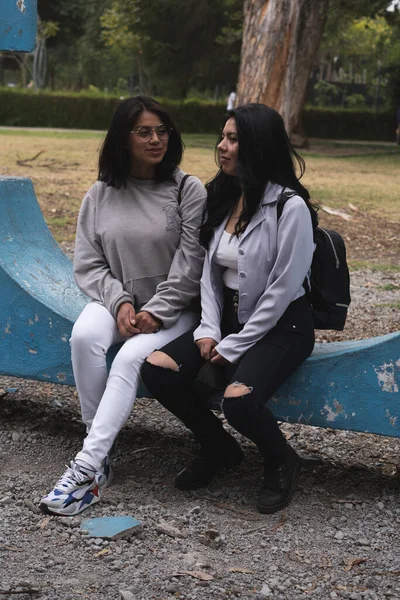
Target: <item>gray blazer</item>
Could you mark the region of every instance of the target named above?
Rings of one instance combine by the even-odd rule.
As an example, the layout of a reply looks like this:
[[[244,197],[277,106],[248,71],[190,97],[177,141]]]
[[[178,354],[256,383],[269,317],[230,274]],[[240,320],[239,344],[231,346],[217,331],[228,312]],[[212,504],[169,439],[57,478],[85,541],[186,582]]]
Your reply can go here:
[[[230,334],[221,341],[220,325],[223,308],[223,291],[222,268],[215,263],[214,256],[229,217],[215,230],[206,255],[201,282],[201,294],[202,314],[201,323],[194,333],[195,340],[207,337],[212,338],[218,343],[216,350],[229,361],[235,363],[240,359],[242,355],[274,327],[291,302],[304,294],[303,281],[309,272],[315,247],[310,213],[303,199],[296,194],[285,203],[278,227],[277,210],[277,202],[283,189],[281,185],[269,183],[259,207],[239,241],[238,254],[239,293],[238,314],[239,323],[246,324],[238,334]]]

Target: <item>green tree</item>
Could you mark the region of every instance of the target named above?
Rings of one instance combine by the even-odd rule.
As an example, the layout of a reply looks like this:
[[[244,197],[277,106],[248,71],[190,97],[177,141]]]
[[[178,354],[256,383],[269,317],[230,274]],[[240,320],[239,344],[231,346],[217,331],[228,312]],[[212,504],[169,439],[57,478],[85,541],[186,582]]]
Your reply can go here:
[[[393,41],[393,30],[384,17],[380,15],[376,15],[373,17],[364,16],[355,18],[344,23],[341,17],[333,30],[331,21],[322,44],[322,49],[329,52],[332,55],[336,54],[341,56],[341,60],[342,64],[348,64],[350,61],[356,64],[368,64],[369,70],[375,70],[377,61],[383,61],[388,58],[390,47]]]
[[[137,75],[137,81],[136,90],[140,93],[149,93],[149,86],[145,74],[143,62],[143,44],[146,36],[140,32],[140,20],[137,6],[133,4],[130,12],[125,12],[124,6],[120,7],[115,1],[112,6],[106,9],[103,13],[100,19],[102,30],[102,38],[107,48],[113,53],[118,56],[129,56],[132,63],[132,76]]]
[[[389,4],[389,0],[352,0],[352,3],[345,0],[330,0],[330,7],[321,45],[321,49],[333,53],[339,53],[344,49],[343,44],[348,45],[354,41],[353,47],[356,50],[357,45],[362,46],[368,36],[368,31],[364,36],[362,32],[363,27],[378,18],[379,22],[387,21],[390,17],[387,8]],[[359,25],[354,27],[354,23],[358,21]]]
[[[192,88],[209,89],[218,84],[227,88],[233,85],[236,80],[240,49],[241,29],[241,0],[150,0],[114,0],[111,10],[106,10],[102,20],[103,34],[108,44],[123,49],[128,43],[136,57],[142,90],[172,97],[185,97]]]
[[[332,10],[329,14],[320,53],[320,59],[324,57],[329,73],[333,58],[335,57],[335,66],[343,68],[346,74],[346,81],[352,81],[354,72],[366,74],[370,93],[374,98],[375,107],[382,103],[379,98],[388,99],[390,85],[386,85],[390,79],[391,72],[395,78],[396,67],[399,63],[400,55],[399,14],[398,10],[391,12],[387,11],[388,1],[365,2],[360,0],[354,3],[347,3],[343,4],[338,0],[332,0]]]
[[[38,0],[38,10],[42,21],[51,22],[58,24],[57,34],[46,42],[48,53],[47,84],[54,88],[69,88],[78,90],[92,85],[104,89],[112,90],[122,85],[132,90],[180,98],[187,96],[189,90],[204,94],[219,89],[222,94],[234,86],[237,78],[240,53],[242,18],[242,0],[143,0],[98,0],[91,2],[83,0]]]
[[[128,55],[117,53],[106,45],[102,37],[102,31],[100,19],[104,11],[112,5],[112,0],[96,0],[96,2],[88,2],[86,0],[38,0],[38,11],[42,20],[51,21],[58,24],[57,35],[48,40],[48,69],[47,84],[54,88],[65,88],[77,90],[91,86],[95,86],[99,88],[113,90],[121,78],[129,79],[132,74],[132,61]]]

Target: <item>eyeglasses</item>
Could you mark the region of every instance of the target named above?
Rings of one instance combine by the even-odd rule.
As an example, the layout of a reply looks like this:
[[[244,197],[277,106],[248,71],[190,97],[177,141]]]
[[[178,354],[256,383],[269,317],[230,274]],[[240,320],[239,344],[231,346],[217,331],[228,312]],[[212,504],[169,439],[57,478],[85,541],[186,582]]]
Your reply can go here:
[[[140,126],[129,132],[136,135],[137,135],[140,140],[144,142],[150,141],[154,132],[155,132],[160,141],[167,141],[172,131],[171,127],[161,124],[153,127],[147,126]]]

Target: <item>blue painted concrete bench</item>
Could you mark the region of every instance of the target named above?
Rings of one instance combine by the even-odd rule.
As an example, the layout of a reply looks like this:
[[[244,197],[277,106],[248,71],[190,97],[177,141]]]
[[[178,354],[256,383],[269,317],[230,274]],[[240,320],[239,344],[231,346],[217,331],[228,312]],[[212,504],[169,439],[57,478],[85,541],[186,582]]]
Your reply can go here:
[[[69,338],[73,323],[87,301],[74,282],[71,262],[62,252],[48,230],[37,202],[31,181],[27,179],[0,177],[0,370],[0,374],[72,385],[74,384],[70,359]],[[400,332],[359,341],[317,344],[312,355],[278,391],[269,403],[278,419],[289,422],[357,431],[400,437]],[[138,394],[147,395],[143,387]]]
[[[36,33],[37,0],[2,0],[0,3],[0,50],[6,50],[20,52],[31,52],[35,49]]]

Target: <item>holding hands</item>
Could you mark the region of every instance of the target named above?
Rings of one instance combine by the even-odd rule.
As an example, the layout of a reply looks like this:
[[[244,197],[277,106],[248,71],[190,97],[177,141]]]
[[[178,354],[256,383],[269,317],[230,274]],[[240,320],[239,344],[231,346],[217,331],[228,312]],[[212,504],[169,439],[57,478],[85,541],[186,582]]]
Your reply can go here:
[[[213,350],[213,353],[211,357],[211,363],[222,366],[225,366],[231,364],[230,362],[217,352],[218,351]]]
[[[139,328],[135,327],[136,323],[136,314],[133,305],[127,302],[120,305],[118,310],[117,317],[117,324],[118,330],[121,336],[126,337],[130,337],[140,332]]]
[[[210,338],[201,338],[195,342],[200,352],[201,356],[204,360],[210,360],[211,357],[215,347],[217,343],[214,339]]]
[[[210,338],[201,338],[195,342],[197,346],[200,351],[201,357],[205,360],[211,360],[212,363],[223,366],[230,363],[218,353],[215,349],[217,343],[214,339]]]
[[[122,304],[119,308],[117,316],[117,325],[120,335],[124,337],[131,337],[139,333],[145,333],[147,334],[152,333],[160,329],[162,323],[146,311],[142,311],[136,314],[135,310],[132,304],[127,302]]]
[[[140,311],[136,316],[136,326],[140,331],[142,333],[147,333],[145,334],[153,333],[159,330],[162,326],[161,321],[146,311]]]

